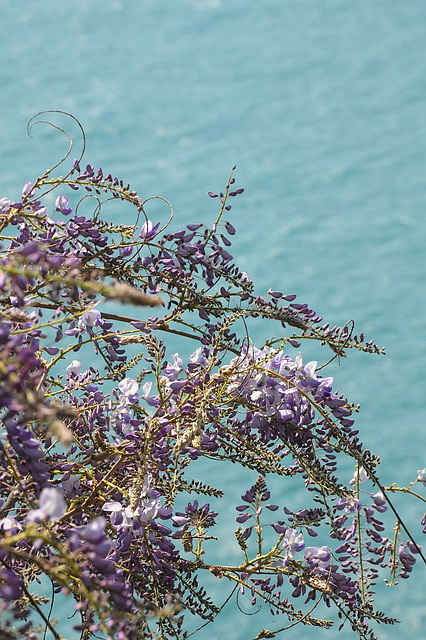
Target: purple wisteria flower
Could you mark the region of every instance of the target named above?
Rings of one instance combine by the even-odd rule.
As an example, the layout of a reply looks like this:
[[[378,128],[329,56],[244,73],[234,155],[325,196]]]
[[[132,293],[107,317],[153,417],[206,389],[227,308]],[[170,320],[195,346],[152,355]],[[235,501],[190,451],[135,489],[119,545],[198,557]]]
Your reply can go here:
[[[12,516],[7,516],[0,520],[0,529],[4,534],[8,533],[12,535],[16,534],[19,531],[23,529],[21,523]]]
[[[34,195],[34,186],[32,182],[26,181],[22,190],[22,194],[23,198],[27,198],[35,196]]]
[[[59,195],[61,196],[58,196],[55,202],[55,206],[56,210],[62,213],[62,215],[69,216],[72,212],[72,208],[68,206],[69,204],[69,199],[68,197],[64,195]]]
[[[119,382],[117,391],[118,401],[112,408],[112,417],[119,430],[120,435],[125,435],[133,432],[138,429],[140,422],[132,419],[132,411],[139,399],[139,385],[133,378],[125,378]]]
[[[67,366],[66,371],[66,377],[70,378],[72,376],[78,377],[82,369],[82,365],[80,361],[76,360],[74,360]]]
[[[308,305],[272,285],[260,296],[251,278],[236,265],[231,249],[236,231],[229,201],[244,193],[231,173],[224,189],[208,193],[219,208],[212,225],[196,221],[175,228],[171,208],[168,222],[146,219],[144,202],[128,183],[79,158],[58,178],[56,167],[24,186],[20,201],[0,200],[0,436],[0,636],[8,640],[41,640],[46,633],[54,636],[55,601],[51,615],[32,597],[33,585],[44,577],[54,593],[65,592],[75,632],[88,639],[97,637],[132,640],[187,637],[186,621],[191,613],[204,625],[219,615],[223,602],[214,602],[204,586],[203,571],[238,588],[237,606],[246,595],[253,606],[263,602],[272,614],[296,623],[326,628],[331,621],[321,619],[312,603],[322,599],[361,639],[372,640],[376,622],[396,622],[373,608],[377,579],[386,574],[391,585],[411,575],[414,565],[426,562],[422,548],[393,503],[393,492],[418,498],[426,480],[425,468],[407,488],[381,485],[378,458],[363,446],[354,420],[359,408],[336,390],[333,378],[323,374],[328,361],[345,356],[351,349],[379,354],[384,350],[354,332],[353,323],[332,327]],[[237,480],[242,472],[256,476],[236,507],[236,541],[241,555],[218,562],[231,547],[221,526],[224,495],[235,489],[226,479],[226,463]],[[259,320],[272,330],[264,346],[253,344],[248,330]],[[295,352],[308,341],[326,349],[323,364]],[[134,209],[113,223],[102,214],[107,201]],[[274,504],[265,478],[275,477],[286,504]],[[348,487],[346,469],[356,467]],[[40,617],[43,629],[31,622]],[[313,537],[319,546],[307,546]]]
[[[290,528],[286,530],[283,542],[283,549],[285,550],[287,557],[292,558],[294,557],[294,555],[305,548],[304,538],[302,533],[298,533],[295,529]]]
[[[151,239],[157,234],[159,225],[159,221],[154,225],[151,220],[147,220],[143,225],[140,232],[140,237],[147,240]]]
[[[320,569],[326,569],[330,566],[331,556],[330,551],[328,547],[324,546],[320,547],[306,547],[304,552],[304,556],[307,563],[311,568]]]
[[[188,531],[193,530],[196,535],[200,536],[202,530],[206,530],[212,527],[217,523],[215,519],[219,513],[211,510],[209,502],[203,506],[199,506],[198,500],[194,500],[192,503],[188,503],[184,512],[176,512],[172,519],[174,526],[179,528],[174,535],[176,537],[181,537]]]
[[[163,507],[159,498],[160,494],[155,490],[150,488],[152,477],[151,475],[146,475],[143,484],[139,489],[139,498],[136,504],[124,506],[123,504],[117,501],[108,501],[102,507],[103,511],[109,514],[111,523],[120,531],[127,529],[139,530],[141,533],[144,529],[144,525],[158,518],[164,519],[170,517],[171,513],[170,509]]]
[[[349,512],[354,512],[359,511],[361,507],[361,501],[357,498],[355,494],[348,494],[347,496],[338,500],[336,506],[337,509],[344,509]]]
[[[27,522],[42,522],[46,520],[53,522],[57,521],[66,512],[67,508],[62,492],[55,487],[46,487],[41,490],[39,501],[39,508],[34,510],[30,511],[27,517]]]
[[[111,522],[116,528],[120,529],[130,528],[139,529],[141,525],[157,517],[161,508],[161,503],[158,499],[152,498],[146,498],[143,502],[133,509],[129,506],[124,507],[122,504],[116,501],[109,501],[102,506],[103,510],[110,514],[110,518]]]
[[[372,499],[373,499],[374,505],[375,508],[378,512],[383,513],[387,510],[386,498],[382,491],[380,491],[376,493],[371,495]]]
[[[425,487],[426,485],[426,468],[422,468],[424,469],[418,470],[417,474],[418,474],[416,479],[417,481],[422,483]]]
[[[351,480],[349,481],[349,485],[352,486],[356,485],[359,481],[359,483],[363,483],[367,481],[368,480],[368,476],[364,468],[362,466],[360,469],[355,471],[353,476]]]
[[[101,313],[98,309],[92,308],[80,316],[78,323],[78,329],[83,332],[96,326],[100,326],[102,324],[102,320]]]

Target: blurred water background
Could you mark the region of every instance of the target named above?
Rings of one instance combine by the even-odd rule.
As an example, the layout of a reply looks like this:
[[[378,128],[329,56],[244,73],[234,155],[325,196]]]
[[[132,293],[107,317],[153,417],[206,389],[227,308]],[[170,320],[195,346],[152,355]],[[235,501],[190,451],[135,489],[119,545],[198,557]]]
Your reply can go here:
[[[382,480],[407,485],[426,464],[424,381],[425,364],[426,254],[426,2],[400,0],[343,2],[339,0],[125,0],[56,2],[52,0],[0,0],[0,195],[18,200],[24,180],[32,181],[59,158],[66,144],[57,132],[38,126],[28,138],[25,123],[37,112],[56,108],[74,114],[81,122],[88,138],[86,160],[127,181],[143,196],[162,195],[173,203],[176,229],[189,222],[214,220],[217,202],[206,197],[207,191],[223,189],[232,165],[237,164],[236,181],[246,192],[234,202],[231,219],[237,230],[233,253],[239,266],[250,273],[260,294],[271,288],[297,294],[333,325],[354,318],[357,329],[387,348],[386,358],[355,353],[331,369],[337,388],[363,407],[357,420],[364,442],[382,458]],[[397,628],[379,627],[379,640],[407,637],[423,639],[426,622],[424,566],[415,575],[396,589],[378,588],[380,609],[403,620]],[[243,615],[230,603],[216,622],[199,633],[202,640],[249,640],[262,626],[274,630],[265,611],[255,617]],[[236,469],[231,468],[228,477],[218,476],[222,488],[229,488],[229,519],[239,497],[256,477],[252,474],[244,486]],[[281,637],[303,639],[337,637],[337,631],[323,632],[298,626]],[[401,507],[411,529],[420,532],[421,505],[408,500]],[[259,321],[251,327],[257,345],[268,337],[268,328]],[[71,640],[70,627],[64,604],[59,629]],[[290,489],[281,481],[275,488],[275,501],[282,500]],[[219,604],[225,598],[225,587],[218,581],[212,585]],[[217,550],[218,561],[225,560],[227,544]],[[199,472],[213,482],[213,468]],[[347,628],[338,635],[340,639],[353,637]],[[79,150],[78,130],[72,128],[76,145]]]

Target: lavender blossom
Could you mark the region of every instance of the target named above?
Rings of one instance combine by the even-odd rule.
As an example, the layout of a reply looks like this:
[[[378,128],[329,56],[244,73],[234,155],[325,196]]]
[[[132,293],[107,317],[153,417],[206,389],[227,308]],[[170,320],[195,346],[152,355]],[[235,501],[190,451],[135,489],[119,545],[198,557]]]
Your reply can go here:
[[[416,479],[417,481],[422,483],[425,487],[426,485],[426,468],[421,469],[423,470],[418,470],[417,474],[418,474]]]
[[[47,619],[30,592],[43,573],[55,592],[66,592],[75,630],[86,638],[102,637],[129,640],[186,637],[189,612],[207,624],[221,612],[199,580],[205,572],[239,587],[237,605],[246,595],[253,606],[264,603],[274,615],[314,626],[327,627],[310,603],[320,598],[348,622],[355,635],[371,640],[376,622],[396,622],[373,609],[376,583],[383,572],[392,584],[411,575],[426,558],[392,502],[394,491],[419,497],[426,475],[424,468],[408,487],[384,486],[379,477],[379,458],[364,447],[354,421],[359,408],[336,390],[334,378],[324,375],[325,364],[293,354],[308,339],[325,348],[323,363],[352,351],[380,354],[384,351],[349,324],[332,327],[305,303],[271,285],[266,294],[258,294],[251,277],[237,267],[231,254],[235,225],[224,218],[244,191],[231,172],[224,189],[208,192],[219,207],[213,225],[195,221],[177,229],[173,222],[141,220],[145,204],[129,184],[78,157],[59,178],[54,169],[24,186],[20,202],[0,198],[3,245],[0,251],[0,535],[0,634],[37,640],[45,633],[31,623],[37,616],[54,636],[54,615]],[[236,506],[236,540],[241,556],[221,565],[209,563],[218,547],[229,548],[218,520],[226,487],[222,466],[227,463],[257,477]],[[122,225],[103,218],[104,201],[112,200],[134,210]],[[294,483],[294,507],[273,502],[266,478],[279,477],[281,498],[288,497],[287,484]],[[262,346],[253,344],[247,331],[260,318],[275,335]],[[217,481],[204,481],[203,467],[221,469]],[[89,215],[86,194],[96,197],[97,211]],[[103,303],[112,298],[122,303],[113,310]],[[53,207],[47,195],[59,188]],[[347,486],[348,464],[356,470]],[[308,546],[310,537],[318,540],[318,546]],[[388,518],[397,514],[397,528]]]
[[[303,535],[302,533],[298,533],[295,529],[288,528],[286,532],[284,537],[283,546],[288,557],[293,558],[296,553],[304,549],[305,545]]]
[[[27,517],[27,522],[41,522],[47,520],[51,522],[55,522],[66,512],[67,508],[62,492],[55,487],[46,487],[41,490],[39,501],[39,508],[34,510],[30,511]]]

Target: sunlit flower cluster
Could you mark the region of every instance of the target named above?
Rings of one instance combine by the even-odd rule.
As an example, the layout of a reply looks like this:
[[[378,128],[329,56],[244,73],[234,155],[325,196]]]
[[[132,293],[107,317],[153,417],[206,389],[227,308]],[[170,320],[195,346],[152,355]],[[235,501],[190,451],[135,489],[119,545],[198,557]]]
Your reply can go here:
[[[172,229],[172,210],[161,198],[170,219],[151,219],[146,213],[150,198],[144,201],[123,181],[90,164],[78,157],[65,177],[48,172],[34,182],[25,182],[19,201],[0,198],[1,253],[0,262],[0,636],[10,640],[41,640],[48,632],[59,638],[32,588],[42,574],[53,583],[53,592],[67,595],[73,627],[86,639],[148,640],[187,637],[185,620],[192,613],[203,624],[214,620],[237,584],[237,605],[248,595],[249,606],[263,602],[281,619],[327,628],[333,623],[316,617],[311,605],[322,599],[337,610],[358,637],[373,640],[375,622],[395,622],[372,608],[376,581],[385,573],[390,584],[409,577],[417,560],[426,561],[421,547],[391,502],[396,490],[419,498],[426,481],[426,469],[420,469],[407,487],[383,486],[378,474],[379,459],[363,446],[355,426],[356,406],[338,392],[317,361],[303,362],[303,339],[314,341],[326,351],[325,361],[342,357],[351,349],[380,354],[384,351],[361,334],[355,335],[351,324],[332,328],[307,304],[296,302],[296,296],[272,289],[259,296],[250,277],[238,268],[230,252],[236,229],[229,219],[231,199],[243,194],[232,173],[223,191],[208,193],[219,208],[214,224],[190,223],[178,230]],[[238,503],[233,551],[239,553],[239,561],[228,564],[215,561],[223,538],[221,523],[228,515],[220,499],[229,488],[227,468],[243,467],[257,478]],[[247,334],[247,319],[271,323],[271,334],[284,329],[286,334],[257,349]],[[103,206],[110,199],[134,212],[121,224],[102,219]],[[199,579],[206,572],[223,581],[223,603],[214,603]],[[209,485],[192,472],[194,462],[218,468],[217,481]],[[288,481],[296,484],[298,506],[282,503]],[[279,477],[283,489],[272,503],[269,477]],[[60,192],[53,201],[48,196],[56,187]]]

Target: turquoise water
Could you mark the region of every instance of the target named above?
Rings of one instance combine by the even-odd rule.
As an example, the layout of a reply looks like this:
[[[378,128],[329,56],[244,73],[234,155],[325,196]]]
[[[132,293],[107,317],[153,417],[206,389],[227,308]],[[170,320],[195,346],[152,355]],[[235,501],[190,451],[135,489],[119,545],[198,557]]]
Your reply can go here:
[[[232,220],[238,230],[234,250],[239,265],[253,276],[260,292],[273,288],[296,293],[334,325],[353,318],[358,328],[387,348],[386,358],[356,354],[331,371],[339,389],[363,407],[358,421],[365,442],[382,457],[384,482],[407,484],[426,463],[424,383],[425,358],[426,114],[426,3],[422,0],[403,1],[279,0],[139,0],[92,2],[21,1],[13,3],[3,0],[0,4],[1,27],[0,70],[0,196],[18,198],[24,180],[32,180],[65,151],[65,144],[55,133],[36,126],[33,139],[26,136],[25,124],[38,110],[59,109],[73,113],[83,123],[88,139],[87,161],[130,182],[145,197],[158,193],[173,202],[177,226],[190,221],[211,220],[217,211],[206,193],[223,187],[233,163],[237,164],[237,182],[246,192],[234,203]],[[380,607],[404,621],[398,628],[379,628],[379,640],[408,636],[413,640],[423,639],[426,620],[423,569],[397,590],[381,589]],[[201,633],[202,640],[249,640],[261,626],[273,629],[266,616],[237,616],[235,608],[227,607],[221,619]],[[284,637],[309,639],[336,636],[298,627]],[[407,520],[415,531],[421,510],[411,503],[405,507]],[[258,343],[267,338],[266,326],[257,323],[251,330]],[[223,586],[214,586],[220,599]],[[349,630],[338,635],[350,639]]]

